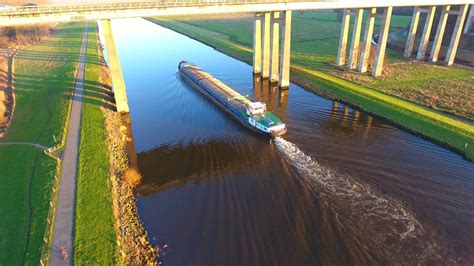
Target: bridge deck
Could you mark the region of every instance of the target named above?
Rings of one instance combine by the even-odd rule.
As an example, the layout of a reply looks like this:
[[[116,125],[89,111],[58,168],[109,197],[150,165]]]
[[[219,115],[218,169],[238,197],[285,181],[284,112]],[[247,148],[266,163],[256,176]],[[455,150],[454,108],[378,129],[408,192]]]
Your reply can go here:
[[[0,9],[0,26],[55,22],[122,18],[159,16],[163,17],[189,15],[263,12],[293,10],[320,10],[354,8],[386,7],[391,6],[395,7],[412,6],[429,6],[471,4],[474,0],[419,0],[415,2],[407,0],[362,0],[358,1],[344,0],[311,1],[299,0],[217,0],[179,1],[162,0],[158,1],[105,3],[83,3],[63,4],[16,7],[4,7]]]

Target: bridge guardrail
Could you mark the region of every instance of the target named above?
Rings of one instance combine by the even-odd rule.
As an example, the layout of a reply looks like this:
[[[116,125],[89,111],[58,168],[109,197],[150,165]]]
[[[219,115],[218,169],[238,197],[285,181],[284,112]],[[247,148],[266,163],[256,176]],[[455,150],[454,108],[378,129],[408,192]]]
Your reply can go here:
[[[89,3],[76,3],[48,5],[25,6],[17,7],[6,7],[0,8],[0,18],[10,18],[26,16],[44,15],[58,13],[83,12],[104,11],[111,11],[141,9],[148,9],[182,7],[192,7],[216,5],[225,5],[274,4],[311,3],[332,3],[342,9],[346,3],[349,9],[351,5],[357,8],[374,6],[378,7],[385,6],[422,6],[445,5],[448,3],[444,0],[419,0],[418,3],[413,3],[408,0],[361,0],[357,1],[349,0],[261,0],[187,0],[183,1],[173,0],[158,0],[156,1],[130,2],[102,3],[93,4]],[[471,4],[472,0],[451,0],[451,5],[466,4]]]
[[[275,3],[298,2],[315,2],[313,1],[303,0],[298,1],[276,0],[257,0],[259,1],[251,0],[209,0],[187,1],[177,1],[159,0],[161,1],[145,2],[138,2],[128,3],[124,2],[118,3],[90,4],[67,4],[49,5],[27,6],[5,8],[0,10],[0,16],[17,16],[33,14],[53,13],[60,12],[74,12],[95,11],[100,10],[104,11],[108,10],[131,9],[146,9],[170,7],[188,7],[215,4],[256,4]]]

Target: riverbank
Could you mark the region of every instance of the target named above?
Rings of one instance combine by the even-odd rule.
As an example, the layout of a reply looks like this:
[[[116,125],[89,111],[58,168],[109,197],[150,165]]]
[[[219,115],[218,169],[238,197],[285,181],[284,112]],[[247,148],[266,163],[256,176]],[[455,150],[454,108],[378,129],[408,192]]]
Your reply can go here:
[[[126,175],[129,175],[130,162],[127,150],[127,143],[128,135],[126,127],[123,125],[126,117],[122,117],[116,112],[102,107],[102,111],[105,117],[105,123],[107,130],[107,135],[108,149],[110,156],[110,171],[112,186],[114,215],[116,220],[116,230],[118,238],[118,243],[120,259],[124,264],[133,264],[138,265],[142,264],[151,265],[156,265],[156,261],[158,253],[151,244],[146,232],[139,218],[136,206],[136,200],[133,192],[134,184],[128,182]]]
[[[86,69],[84,103],[78,176],[75,237],[74,243],[75,249],[74,262],[81,264],[154,264],[156,253],[149,243],[146,234],[139,220],[135,205],[135,200],[132,189],[122,178],[129,166],[125,141],[126,137],[119,114],[116,113],[108,70],[103,58],[102,49],[98,35],[97,27],[95,25],[90,28],[89,36],[88,57]]]
[[[329,64],[333,57],[329,55],[311,56],[295,52],[292,56],[291,81],[309,90],[319,93],[323,91],[322,95],[332,99],[341,100],[375,115],[382,117],[403,128],[432,140],[442,145],[458,152],[466,158],[474,161],[474,126],[436,111],[417,104],[341,78],[331,73],[337,69]],[[209,21],[202,31],[195,20],[192,25],[184,22],[169,20],[160,20],[150,19],[151,21],[193,38],[235,58],[250,64],[252,60],[252,51],[247,44],[238,43],[231,38],[224,39],[215,34],[207,34],[216,25]],[[251,38],[252,31],[248,30],[246,35],[241,34],[245,29],[239,28],[240,35],[236,36],[244,41]],[[405,59],[398,59],[397,55],[392,55],[389,51],[388,55],[393,61]],[[243,22],[237,23],[240,27],[250,27]],[[227,30],[232,33],[232,28]],[[299,49],[308,48],[303,46]],[[212,23],[212,27],[207,25]]]
[[[63,128],[67,125],[67,117],[71,96],[71,91],[80,48],[81,23],[60,24],[54,33],[48,38],[36,44],[28,45],[18,51],[14,59],[15,72],[14,76],[16,100],[15,116],[8,133],[1,141],[6,142],[24,142],[38,144],[44,147],[53,147],[60,143],[65,137]],[[42,251],[47,249],[43,239],[50,226],[48,220],[57,166],[57,161],[45,154],[43,150],[34,146],[16,145],[0,146],[0,212],[4,214],[0,219],[0,260],[7,265],[24,264],[38,264],[42,255]]]

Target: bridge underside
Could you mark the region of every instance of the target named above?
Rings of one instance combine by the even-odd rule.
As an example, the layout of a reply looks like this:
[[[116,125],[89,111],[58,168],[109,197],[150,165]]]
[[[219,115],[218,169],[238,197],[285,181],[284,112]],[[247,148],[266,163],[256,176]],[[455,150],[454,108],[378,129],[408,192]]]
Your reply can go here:
[[[274,0],[270,2],[262,0],[247,1],[213,0],[183,1],[170,1],[131,2],[94,4],[71,4],[24,7],[0,10],[0,26],[7,26],[42,23],[78,21],[141,17],[171,17],[191,15],[203,15],[216,14],[272,12],[348,9],[380,8],[395,7],[407,7],[414,6],[413,1],[403,0],[389,0],[385,1],[371,0],[352,1],[348,0],[309,1],[287,0]],[[471,0],[417,0],[416,6],[423,7],[430,6],[457,5],[470,4]]]

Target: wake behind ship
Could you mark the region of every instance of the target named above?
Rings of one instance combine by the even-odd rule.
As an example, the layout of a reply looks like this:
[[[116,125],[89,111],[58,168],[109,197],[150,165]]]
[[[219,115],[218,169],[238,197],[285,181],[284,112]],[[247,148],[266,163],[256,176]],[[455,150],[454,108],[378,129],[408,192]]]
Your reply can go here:
[[[269,136],[274,137],[282,135],[287,131],[286,126],[275,114],[266,111],[266,104],[261,102],[253,102],[246,98],[195,65],[182,60],[179,64],[179,72],[185,81],[191,85],[210,99],[219,106],[229,113],[245,126],[259,133]]]

